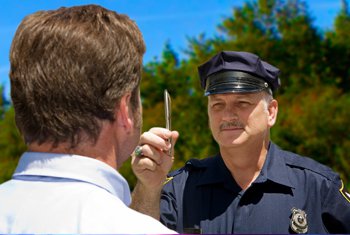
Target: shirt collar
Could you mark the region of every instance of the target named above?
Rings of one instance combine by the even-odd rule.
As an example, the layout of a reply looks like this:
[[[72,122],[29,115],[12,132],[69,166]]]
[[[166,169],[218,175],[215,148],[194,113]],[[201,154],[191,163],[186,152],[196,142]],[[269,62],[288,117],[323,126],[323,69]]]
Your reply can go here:
[[[282,155],[277,153],[281,150],[274,144],[275,143],[270,142],[268,153],[264,164],[259,176],[254,183],[260,183],[264,182],[268,180],[283,185],[294,188],[294,186],[289,179],[287,165]],[[206,159],[202,161],[199,167],[206,168],[201,177],[201,179],[198,183],[198,185],[214,184],[219,183],[225,183],[225,185],[230,184],[236,188],[236,183],[230,172],[225,165],[221,156],[218,155],[214,157]],[[233,180],[233,185],[231,184]]]
[[[198,181],[197,185],[201,185],[214,184],[222,183],[227,189],[236,191],[240,191],[239,187],[232,176],[230,172],[226,166],[220,154],[219,154],[214,157],[209,158],[202,161],[201,162],[199,167],[204,168],[205,168],[200,180]]]
[[[273,182],[290,187],[294,188],[294,186],[291,182],[289,178],[287,165],[283,156],[277,152],[281,151],[280,150],[274,143],[270,142],[268,153],[264,164],[260,174],[255,183],[263,182],[267,180],[267,179]]]
[[[63,178],[86,182],[102,188],[121,199],[126,205],[129,205],[131,201],[130,190],[127,182],[120,173],[113,168],[101,161],[91,158],[77,155],[61,154],[30,152],[25,152],[20,159],[17,167],[13,176],[14,179],[29,176],[37,176]]]

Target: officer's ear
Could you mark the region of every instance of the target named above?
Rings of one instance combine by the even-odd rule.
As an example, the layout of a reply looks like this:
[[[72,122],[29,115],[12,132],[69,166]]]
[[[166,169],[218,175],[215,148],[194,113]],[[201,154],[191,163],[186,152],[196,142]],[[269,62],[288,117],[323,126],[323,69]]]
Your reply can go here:
[[[278,110],[278,104],[277,100],[273,99],[269,102],[268,107],[268,123],[269,127],[271,127],[276,123]]]

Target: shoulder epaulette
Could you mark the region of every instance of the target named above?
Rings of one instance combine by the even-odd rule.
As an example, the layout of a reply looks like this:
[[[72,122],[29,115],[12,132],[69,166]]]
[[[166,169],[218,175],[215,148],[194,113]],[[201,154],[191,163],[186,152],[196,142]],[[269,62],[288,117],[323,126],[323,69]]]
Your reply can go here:
[[[186,162],[184,166],[178,169],[173,171],[168,174],[168,178],[173,177],[182,173],[185,171],[189,171],[200,168],[206,168],[206,167],[211,165],[211,164],[214,159],[213,157],[208,157],[210,158],[200,159],[191,159]]]
[[[318,162],[313,159],[309,157],[302,156],[288,151],[282,150],[281,150],[286,157],[286,163],[291,166],[300,168],[308,170],[314,172],[319,175],[321,175],[326,178],[330,180],[332,180],[338,175],[331,168]]]
[[[173,177],[182,173],[185,169],[185,167],[181,167],[183,168],[180,168],[171,172],[167,175],[168,178]]]
[[[212,165],[212,164],[215,160],[215,157],[207,157],[209,158],[199,159],[192,159],[186,162],[186,166],[188,167],[199,168],[205,168]]]

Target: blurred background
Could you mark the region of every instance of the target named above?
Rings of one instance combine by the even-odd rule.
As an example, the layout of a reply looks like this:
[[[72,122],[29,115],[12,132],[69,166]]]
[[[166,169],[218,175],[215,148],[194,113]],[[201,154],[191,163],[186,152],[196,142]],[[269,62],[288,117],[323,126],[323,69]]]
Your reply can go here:
[[[0,15],[0,183],[10,178],[21,154],[26,149],[14,123],[14,115],[9,94],[10,88],[8,75],[9,69],[9,50],[12,38],[18,25],[26,15],[39,10],[55,9],[59,7],[94,3],[127,15],[137,23],[145,38],[147,50],[144,60],[144,71],[141,85],[143,106],[144,130],[157,126],[164,126],[163,90],[167,88],[172,97],[173,129],[180,131],[180,137],[175,148],[175,160],[174,169],[180,167],[190,158],[204,158],[214,154],[219,150],[209,131],[206,107],[206,100],[200,87],[196,67],[221,50],[235,50],[252,52],[281,69],[282,87],[275,95],[279,102],[279,116],[276,124],[272,129],[272,140],[283,148],[312,158],[331,167],[340,174],[346,185],[350,188],[350,55],[350,17],[348,0],[311,0],[307,1],[291,0],[287,1],[271,0],[243,1],[213,0],[204,1],[194,0],[170,0],[166,1],[154,0],[119,0],[92,1],[38,0],[34,1],[8,0],[2,2]],[[121,172],[133,187],[135,181],[128,162],[122,167]]]

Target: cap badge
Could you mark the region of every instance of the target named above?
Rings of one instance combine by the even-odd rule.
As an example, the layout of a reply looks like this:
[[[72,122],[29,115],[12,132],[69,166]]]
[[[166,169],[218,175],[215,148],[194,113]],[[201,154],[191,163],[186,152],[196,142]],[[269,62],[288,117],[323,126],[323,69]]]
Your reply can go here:
[[[297,209],[293,207],[291,210],[292,213],[290,222],[290,226],[293,231],[299,234],[302,233],[306,233],[308,230],[308,226],[306,216],[307,218],[307,215],[303,210],[299,209]]]

